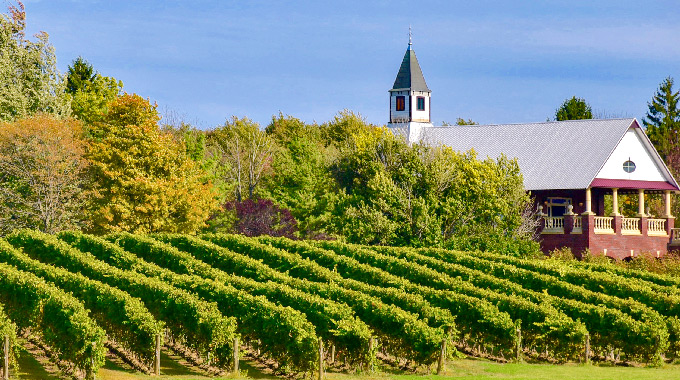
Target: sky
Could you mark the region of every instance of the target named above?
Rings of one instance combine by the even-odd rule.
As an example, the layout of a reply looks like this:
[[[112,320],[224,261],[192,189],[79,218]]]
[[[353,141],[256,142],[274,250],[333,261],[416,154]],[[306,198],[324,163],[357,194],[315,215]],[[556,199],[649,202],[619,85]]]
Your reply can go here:
[[[59,69],[63,72],[80,55],[103,75],[122,80],[126,92],[138,94],[158,103],[160,113],[170,121],[182,120],[204,129],[222,125],[231,115],[250,118],[265,127],[278,112],[310,122],[327,122],[345,108],[361,114],[369,123],[384,125],[389,119],[389,93],[408,44],[408,29],[412,26],[413,46],[432,96],[432,122],[436,125],[462,117],[483,124],[538,122],[548,120],[565,99],[575,96],[586,99],[598,116],[644,118],[648,104],[662,80],[670,75],[680,81],[680,4],[677,0],[519,1],[400,1],[318,1],[99,0],[25,0],[28,34],[46,31],[56,51]]]

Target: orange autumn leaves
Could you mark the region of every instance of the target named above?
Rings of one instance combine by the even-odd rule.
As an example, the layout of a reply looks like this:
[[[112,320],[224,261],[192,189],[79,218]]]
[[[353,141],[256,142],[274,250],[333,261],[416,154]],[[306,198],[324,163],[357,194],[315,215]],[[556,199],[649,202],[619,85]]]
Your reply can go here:
[[[42,115],[2,125],[0,135],[2,177],[0,181],[3,212],[0,221],[2,232],[20,227],[29,227],[51,232],[80,226],[87,231],[97,233],[124,231],[138,233],[161,232],[175,232],[192,233],[199,229],[216,206],[215,192],[211,183],[204,181],[205,175],[195,163],[186,156],[184,147],[158,128],[159,117],[155,105],[135,94],[124,94],[108,104],[108,111],[101,122],[85,127],[74,119],[58,119],[52,116]],[[19,198],[26,195],[34,201],[17,207]],[[51,205],[51,214],[59,215],[61,219],[45,215],[46,205]],[[20,215],[23,223],[14,223]],[[4,169],[17,167],[11,171]]]

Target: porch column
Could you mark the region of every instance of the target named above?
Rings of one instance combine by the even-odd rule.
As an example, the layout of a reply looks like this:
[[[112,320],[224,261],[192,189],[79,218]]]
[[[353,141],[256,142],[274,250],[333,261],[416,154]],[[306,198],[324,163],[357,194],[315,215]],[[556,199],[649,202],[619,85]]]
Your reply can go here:
[[[672,218],[671,211],[671,191],[666,189],[664,193],[665,197],[665,218]]]
[[[618,189],[616,188],[612,188],[612,205],[613,210],[610,216],[615,216],[619,215],[618,198]]]
[[[589,186],[586,190],[585,197],[585,211],[581,214],[584,215],[593,215],[592,208],[592,202],[591,189]]]
[[[638,191],[639,205],[639,211],[637,216],[640,217],[644,217],[646,216],[645,211],[645,206],[644,189],[639,189]]]

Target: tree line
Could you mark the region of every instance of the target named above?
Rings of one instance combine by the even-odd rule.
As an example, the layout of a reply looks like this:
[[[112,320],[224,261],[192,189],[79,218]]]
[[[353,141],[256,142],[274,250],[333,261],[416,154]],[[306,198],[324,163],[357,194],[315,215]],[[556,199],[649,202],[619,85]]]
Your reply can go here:
[[[55,53],[46,34],[39,34],[32,40],[25,36],[25,12],[20,2],[0,17],[0,78],[0,229],[2,235],[19,228],[31,228],[50,233],[73,229],[98,234],[114,232],[148,233],[159,232],[197,233],[202,232],[237,232],[252,236],[263,234],[314,239],[340,239],[355,243],[412,246],[443,246],[460,249],[492,249],[520,253],[538,250],[533,238],[536,221],[516,160],[506,157],[480,159],[474,152],[454,152],[450,148],[408,143],[383,127],[369,124],[359,115],[346,109],[325,123],[307,123],[279,112],[264,128],[248,118],[231,117],[222,125],[203,131],[181,121],[173,122],[162,121],[156,104],[141,96],[125,92],[122,81],[98,73],[84,58],[76,58],[63,76],[56,67]],[[666,141],[667,129],[647,127],[653,142]],[[660,149],[664,158],[671,157]]]

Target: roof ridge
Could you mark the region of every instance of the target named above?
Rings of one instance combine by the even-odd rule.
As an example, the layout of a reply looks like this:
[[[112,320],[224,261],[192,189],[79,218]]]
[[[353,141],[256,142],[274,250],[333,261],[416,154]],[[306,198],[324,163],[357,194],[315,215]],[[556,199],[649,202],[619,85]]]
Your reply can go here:
[[[637,121],[635,117],[630,118],[621,118],[599,119],[588,119],[568,120],[556,121],[534,122],[522,122],[512,123],[490,124],[477,124],[469,125],[471,124],[461,125],[433,126],[435,128],[445,128],[478,127],[501,126],[533,125],[549,124],[566,123],[589,122],[596,122],[619,121],[630,120],[630,122]]]

